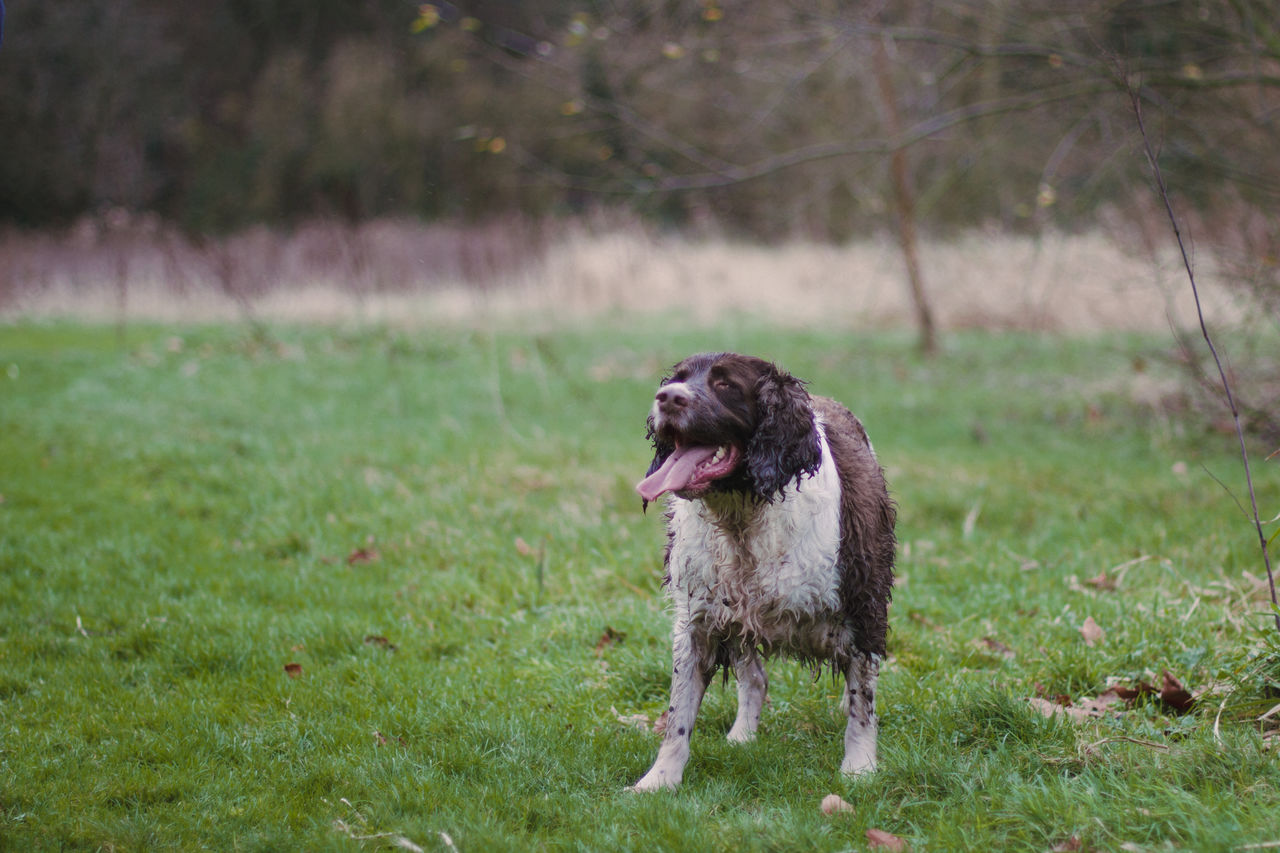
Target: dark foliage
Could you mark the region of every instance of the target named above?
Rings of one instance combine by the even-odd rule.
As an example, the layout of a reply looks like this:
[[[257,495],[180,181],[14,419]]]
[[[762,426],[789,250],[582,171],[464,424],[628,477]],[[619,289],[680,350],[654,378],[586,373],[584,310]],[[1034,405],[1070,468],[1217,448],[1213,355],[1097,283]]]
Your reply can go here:
[[[217,4],[199,15],[155,0],[44,0],[11,8],[0,64],[0,123],[7,129],[0,167],[0,220],[30,226],[62,222],[108,206],[152,211],[202,232],[327,215],[358,220],[386,214],[475,219],[503,213],[567,213],[598,205],[626,205],[653,219],[686,226],[709,222],[769,240],[801,235],[838,240],[884,225],[887,190],[885,154],[906,144],[921,223],[933,229],[995,222],[1009,228],[1076,227],[1106,208],[1125,211],[1145,179],[1123,93],[1125,77],[1138,79],[1170,184],[1232,244],[1254,281],[1269,271],[1257,262],[1280,241],[1270,216],[1280,194],[1280,167],[1272,153],[1280,88],[1280,28],[1263,0],[1133,0],[1065,5],[1035,0],[893,4],[886,11],[856,3],[818,9],[802,4],[756,7],[700,0],[585,6],[561,2],[432,4],[279,0]],[[877,45],[887,50],[902,128],[889,132],[869,68]]]

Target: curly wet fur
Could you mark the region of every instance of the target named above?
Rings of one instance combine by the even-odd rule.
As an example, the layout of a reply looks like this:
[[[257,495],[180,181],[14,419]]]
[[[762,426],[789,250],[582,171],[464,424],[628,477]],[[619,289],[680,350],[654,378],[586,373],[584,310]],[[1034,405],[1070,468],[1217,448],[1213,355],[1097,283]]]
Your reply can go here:
[[[674,607],[672,700],[667,732],[653,768],[635,787],[641,791],[678,785],[688,756],[688,741],[705,687],[719,668],[732,668],[739,681],[739,712],[729,739],[742,741],[754,736],[767,682],[760,658],[782,653],[842,672],[848,681],[849,718],[842,769],[853,774],[875,768],[874,693],[878,658],[884,656],[893,576],[895,507],[889,497],[881,469],[859,420],[834,400],[810,396],[801,382],[768,362],[730,353],[695,355],[677,365],[661,385],[647,427],[656,452],[648,473],[658,471],[678,446],[740,447],[743,457],[736,469],[709,485],[675,493],[668,506],[668,541],[665,557],[667,591]]]

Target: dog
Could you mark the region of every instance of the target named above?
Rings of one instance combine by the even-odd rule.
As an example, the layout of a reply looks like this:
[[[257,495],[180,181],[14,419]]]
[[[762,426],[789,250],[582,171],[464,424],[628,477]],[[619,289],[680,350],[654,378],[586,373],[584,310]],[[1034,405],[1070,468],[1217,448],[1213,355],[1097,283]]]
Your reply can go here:
[[[754,739],[768,688],[763,658],[782,653],[845,676],[848,718],[841,771],[858,775],[875,770],[878,725],[874,699],[880,659],[884,657],[893,575],[896,509],[863,424],[839,402],[807,393],[805,384],[767,360],[731,353],[705,353],[684,359],[661,381],[646,424],[655,455],[646,476],[636,487],[645,506],[668,493],[664,585],[674,609],[672,681],[665,733],[653,766],[630,790],[645,791],[677,788],[687,764],[695,719],[707,687],[718,670],[731,668],[737,680],[738,708],[727,739],[744,743]]]

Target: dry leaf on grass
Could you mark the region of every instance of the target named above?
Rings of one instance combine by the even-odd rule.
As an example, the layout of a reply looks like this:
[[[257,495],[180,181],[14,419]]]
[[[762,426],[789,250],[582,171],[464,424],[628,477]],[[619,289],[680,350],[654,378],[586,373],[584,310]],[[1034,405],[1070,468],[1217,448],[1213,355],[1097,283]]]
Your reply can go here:
[[[1109,575],[1106,569],[1095,576],[1081,580],[1073,574],[1068,581],[1068,587],[1073,591],[1087,594],[1092,596],[1099,592],[1108,592],[1118,590],[1118,579]]]
[[[1102,642],[1105,637],[1105,632],[1091,616],[1086,618],[1085,623],[1080,627],[1080,632],[1087,646],[1093,647]]]
[[[935,632],[941,632],[945,630],[942,626],[937,624],[922,613],[916,611],[908,612],[908,618],[917,623]]]
[[[993,638],[988,636],[973,641],[973,645],[978,648],[1009,659],[1016,657],[1014,650],[1005,644]]]
[[[376,646],[391,652],[397,651],[397,646],[391,643],[386,637],[378,635],[366,635],[363,639],[364,645]]]
[[[845,812],[853,812],[855,809],[853,805],[844,800],[838,795],[833,793],[828,795],[821,801],[820,808],[823,814],[828,815]]]
[[[906,841],[888,832],[879,829],[871,828],[866,831],[868,847],[872,849],[883,849],[896,853],[907,850]]]
[[[653,731],[656,733],[661,734],[665,732],[668,726],[669,714],[669,710],[664,710],[653,725]]]
[[[1075,703],[1066,694],[1048,695],[1044,686],[1036,685],[1037,696],[1025,699],[1032,708],[1049,717],[1059,713],[1077,722],[1124,710],[1123,706],[1142,696],[1157,695],[1162,704],[1175,713],[1186,713],[1194,703],[1195,697],[1185,689],[1179,680],[1166,670],[1163,674],[1162,688],[1158,691],[1144,680],[1131,687],[1120,684],[1113,685],[1096,697],[1083,697]]]
[[[1109,576],[1104,569],[1100,574],[1092,578],[1085,579],[1082,583],[1101,591],[1113,591],[1117,589],[1118,583],[1116,579]]]
[[[1036,696],[1042,699],[1047,699],[1058,704],[1070,706],[1071,702],[1070,696],[1061,693],[1055,694],[1051,694],[1048,689],[1042,684],[1037,682],[1034,686]]]
[[[1136,687],[1131,687],[1120,684],[1117,684],[1109,688],[1109,692],[1113,692],[1122,699],[1127,702],[1146,694],[1154,693],[1154,689],[1148,684],[1144,682],[1139,682]]]
[[[292,662],[284,665],[284,670],[290,678],[298,678],[302,673],[302,666],[300,663]]]
[[[1113,688],[1100,694],[1096,697],[1084,697],[1077,703],[1079,708],[1090,717],[1102,717],[1107,712],[1123,704],[1123,700]]]
[[[1186,713],[1194,703],[1195,698],[1172,673],[1165,669],[1162,673],[1162,684],[1159,691],[1146,681],[1139,681],[1133,687],[1117,684],[1110,688],[1117,696],[1127,702],[1146,695],[1157,695],[1160,702],[1176,713]]]
[[[1057,714],[1061,714],[1074,721],[1082,721],[1097,716],[1084,709],[1067,704],[1063,704],[1039,697],[1030,697],[1026,700],[1031,707],[1047,717],[1052,717]]]
[[[1165,669],[1163,673],[1163,681],[1160,696],[1161,701],[1177,712],[1183,713],[1189,710],[1194,702],[1192,694],[1184,688],[1180,681]]]
[[[1050,853],[1073,853],[1082,849],[1082,843],[1078,837],[1074,835],[1064,841],[1059,843],[1050,849]]]
[[[385,735],[376,729],[373,733],[376,746],[380,747],[388,744],[389,742],[394,741],[402,746],[407,746],[407,740],[401,736],[389,736]]]
[[[1103,716],[1123,701],[1113,688],[1095,697],[1084,697],[1075,703],[1066,695],[1058,695],[1052,698],[1038,697],[1031,697],[1026,700],[1033,708],[1046,716],[1052,717],[1056,714],[1062,714],[1068,718],[1077,722]]]
[[[347,565],[353,565],[359,563],[368,563],[376,561],[379,557],[378,551],[373,548],[358,548],[350,553],[346,559]]]
[[[606,626],[595,647],[595,652],[597,656],[601,656],[606,648],[624,639],[625,635],[621,632],[614,629],[610,626]]]
[[[646,730],[650,729],[648,715],[641,713],[626,715],[620,714],[614,706],[611,706],[610,711],[620,723],[627,726]]]

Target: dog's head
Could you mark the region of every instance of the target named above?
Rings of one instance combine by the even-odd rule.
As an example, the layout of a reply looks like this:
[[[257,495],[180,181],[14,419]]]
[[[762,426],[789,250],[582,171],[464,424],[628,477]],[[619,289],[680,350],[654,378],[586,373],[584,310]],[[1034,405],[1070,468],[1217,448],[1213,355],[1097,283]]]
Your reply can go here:
[[[711,353],[692,356],[677,364],[659,386],[648,420],[648,434],[656,452],[646,478],[636,486],[646,504],[668,491],[691,500],[712,491],[743,491],[769,502],[792,480],[815,471],[821,462],[821,451],[809,396],[802,382],[762,359],[730,353]]]

